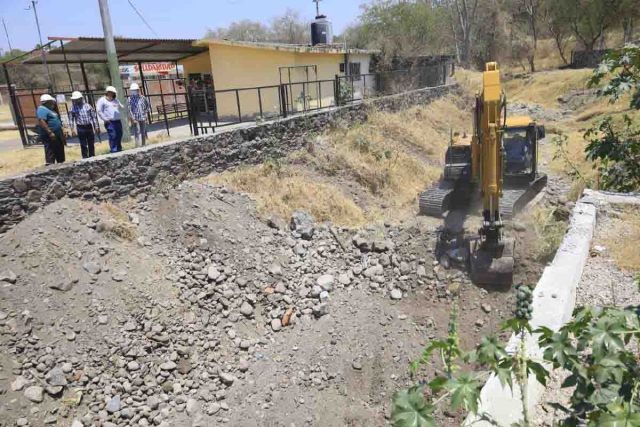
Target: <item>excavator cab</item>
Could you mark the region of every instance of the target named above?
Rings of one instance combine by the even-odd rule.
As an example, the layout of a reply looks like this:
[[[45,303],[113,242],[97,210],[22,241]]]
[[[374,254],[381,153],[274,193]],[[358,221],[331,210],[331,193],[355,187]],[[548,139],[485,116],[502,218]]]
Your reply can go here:
[[[545,134],[544,126],[539,126],[532,120],[528,117],[516,117],[507,117],[506,124],[503,130],[503,144],[505,155],[505,179],[508,183],[510,177],[517,177],[528,176],[533,179],[537,171],[537,151],[539,139],[544,138]]]

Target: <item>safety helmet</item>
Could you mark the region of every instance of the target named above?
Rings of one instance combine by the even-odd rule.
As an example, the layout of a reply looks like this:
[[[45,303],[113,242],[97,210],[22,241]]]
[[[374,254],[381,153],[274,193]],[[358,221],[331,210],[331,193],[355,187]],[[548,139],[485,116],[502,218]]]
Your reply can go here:
[[[129,89],[132,90],[139,90],[139,85],[136,83],[132,83]]]
[[[82,93],[78,91],[74,91],[71,96],[71,100],[75,100],[80,99],[83,97]]]
[[[105,92],[109,92],[113,93],[117,95],[117,91],[116,91],[115,87],[111,86],[107,86],[105,90]]]
[[[40,102],[43,104],[50,101],[54,101],[55,103],[55,98],[48,94],[42,94],[40,98]]]

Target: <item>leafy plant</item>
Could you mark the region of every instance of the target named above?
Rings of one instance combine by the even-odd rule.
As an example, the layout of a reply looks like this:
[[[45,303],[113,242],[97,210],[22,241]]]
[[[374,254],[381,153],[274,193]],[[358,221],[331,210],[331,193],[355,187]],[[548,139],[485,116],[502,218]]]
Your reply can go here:
[[[596,87],[609,77],[612,78],[598,91],[601,96],[610,96],[610,103],[615,103],[622,95],[628,92],[633,92],[631,99],[631,108],[640,109],[640,47],[632,44],[628,44],[622,48],[609,51],[605,56],[602,63],[594,72],[588,83],[590,87]]]
[[[353,89],[352,84],[344,80],[340,80],[339,89],[339,105],[345,105],[351,101],[353,96]]]
[[[573,320],[556,332],[546,328],[540,328],[537,332],[541,334],[539,342],[544,351],[544,359],[553,364],[554,368],[562,367],[572,373],[561,386],[566,387],[575,387],[569,407],[559,406],[567,415],[560,425],[567,426],[583,425],[592,426],[640,426],[640,402],[638,398],[638,391],[640,387],[640,352],[637,347],[640,336],[640,315],[639,306],[625,309],[613,308],[580,308],[574,311]]]
[[[476,414],[482,419],[492,421],[488,415],[480,413],[478,406],[482,379],[493,373],[503,385],[513,389],[513,379],[515,378],[522,392],[524,418],[520,425],[526,426],[530,425],[527,404],[526,384],[530,375],[535,375],[539,382],[545,384],[548,373],[540,362],[529,358],[526,349],[526,336],[532,332],[527,317],[510,319],[502,326],[503,330],[511,331],[520,336],[521,343],[513,354],[506,351],[507,343],[501,341],[495,336],[484,337],[478,346],[472,351],[460,350],[457,332],[457,310],[454,303],[448,329],[448,335],[445,340],[433,341],[429,343],[419,358],[410,364],[410,375],[414,378],[421,365],[431,365],[435,354],[439,354],[444,370],[439,371],[433,378],[421,380],[418,384],[394,394],[392,402],[392,423],[394,427],[436,426],[435,419],[432,414],[440,403],[448,399],[452,411],[461,408]],[[482,372],[465,371],[457,362],[472,363],[485,367]],[[430,389],[433,399],[429,402],[425,396],[425,389]],[[531,290],[522,284],[517,291]],[[518,311],[523,310],[519,303]]]
[[[612,117],[607,117],[598,123],[596,127],[588,129],[583,136],[590,142],[585,150],[587,159],[596,162],[593,166],[598,168],[601,178],[600,186],[604,189],[608,189],[625,192],[631,192],[640,189],[640,128],[635,127],[626,113],[623,117],[623,125],[621,129],[614,125]]]

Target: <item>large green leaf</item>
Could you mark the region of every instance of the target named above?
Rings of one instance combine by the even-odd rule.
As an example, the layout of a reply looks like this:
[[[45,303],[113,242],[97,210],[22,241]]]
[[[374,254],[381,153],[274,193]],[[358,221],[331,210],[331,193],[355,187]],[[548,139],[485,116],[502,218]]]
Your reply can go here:
[[[571,340],[567,331],[563,331],[540,339],[540,344],[544,350],[544,359],[553,363],[555,367],[564,366],[577,354],[577,352]]]
[[[628,401],[623,404],[625,405],[618,406],[617,404],[615,409],[610,407],[612,411],[608,413],[603,413],[600,417],[598,423],[598,427],[640,427],[640,413],[637,412],[630,409]]]
[[[465,373],[449,381],[445,387],[451,391],[451,405],[454,410],[464,404],[465,408],[477,414],[480,388],[479,383],[471,374]]]
[[[502,358],[508,356],[506,349],[506,343],[501,342],[496,336],[483,337],[481,342],[478,346],[476,351],[478,363],[494,364]]]
[[[599,319],[595,325],[590,328],[589,332],[592,338],[593,355],[598,359],[604,356],[605,352],[614,352],[625,347],[621,338],[616,331],[620,326],[619,320],[605,317]]]
[[[425,399],[420,389],[415,387],[403,390],[394,394],[392,400],[391,415],[393,427],[435,427],[435,420],[431,417],[431,413],[435,410],[435,406],[428,404]]]
[[[613,380],[619,384],[622,383],[626,367],[622,361],[617,356],[609,355],[599,360],[595,367],[595,378],[598,383],[602,384],[609,380]]]
[[[542,364],[527,359],[527,368],[528,372],[530,372],[534,374],[538,382],[545,386],[546,386],[546,380],[549,376],[549,372],[546,370]]]

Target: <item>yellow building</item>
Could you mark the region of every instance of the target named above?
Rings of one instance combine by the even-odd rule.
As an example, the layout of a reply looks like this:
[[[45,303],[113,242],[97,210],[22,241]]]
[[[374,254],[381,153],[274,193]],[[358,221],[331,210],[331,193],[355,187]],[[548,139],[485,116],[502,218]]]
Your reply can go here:
[[[286,84],[286,99],[287,109],[289,113],[333,105],[335,76],[349,77],[343,80],[356,99],[362,98],[376,86],[374,76],[368,76],[372,51],[339,48],[335,46],[308,46],[209,39],[193,42],[197,46],[208,46],[208,51],[181,61],[184,68],[184,76],[188,78],[191,86],[202,88],[213,88],[219,120],[237,120],[238,115],[247,118],[254,118],[261,115],[267,118],[278,113],[280,109],[280,84]]]

